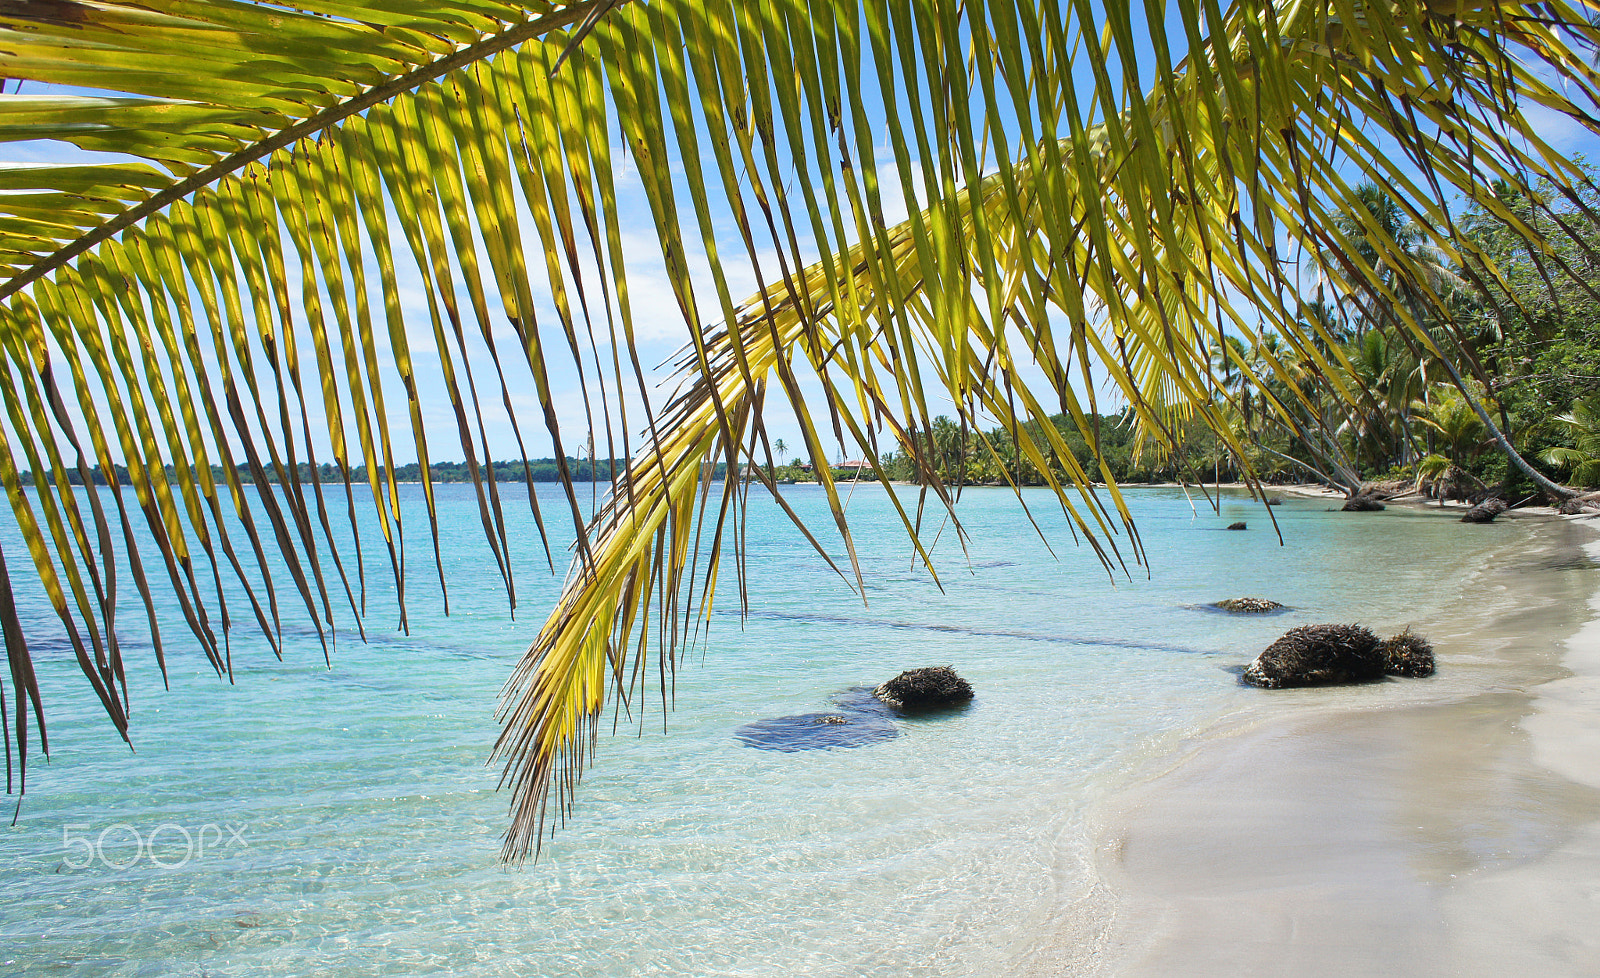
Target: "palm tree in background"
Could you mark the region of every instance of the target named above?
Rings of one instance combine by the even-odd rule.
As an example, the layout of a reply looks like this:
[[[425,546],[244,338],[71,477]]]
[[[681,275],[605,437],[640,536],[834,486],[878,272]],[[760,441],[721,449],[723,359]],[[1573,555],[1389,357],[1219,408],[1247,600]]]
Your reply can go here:
[[[1359,301],[1351,320],[1355,326],[1354,342],[1359,343],[1370,329],[1397,328],[1399,316],[1395,306],[1400,305],[1415,318],[1433,320],[1434,296],[1446,296],[1465,285],[1452,269],[1448,255],[1432,241],[1426,229],[1403,209],[1400,201],[1390,190],[1368,181],[1356,186],[1351,206],[1335,216],[1332,225],[1345,247],[1320,252],[1317,263],[1339,293],[1366,299],[1365,289],[1344,279],[1353,261],[1374,272],[1393,298],[1373,303]]]
[[[1600,486],[1600,396],[1576,400],[1569,412],[1552,419],[1552,426],[1559,430],[1563,439],[1572,444],[1547,448],[1541,454],[1541,460],[1570,472],[1574,484],[1587,487]]]
[[[1485,487],[1465,466],[1492,443],[1487,436],[1486,427],[1463,395],[1456,390],[1441,385],[1441,389],[1425,400],[1419,399],[1412,405],[1415,421],[1436,438],[1440,452],[1430,453],[1418,461],[1418,486],[1426,479],[1435,480],[1437,496],[1442,503],[1452,496],[1464,498],[1473,490]],[[1465,484],[1469,482],[1477,485],[1470,487]]]
[[[923,488],[918,507],[898,510],[920,560],[920,502],[951,506],[940,455],[997,452],[958,436],[998,421],[1108,571],[1143,559],[1122,494],[1068,451],[1049,415],[1068,415],[1089,445],[1107,392],[1147,443],[1181,458],[1185,430],[1209,427],[1242,460],[1241,436],[1216,403],[1211,346],[1276,334],[1351,409],[1368,394],[1339,377],[1285,257],[1315,255],[1338,266],[1346,300],[1368,309],[1401,299],[1392,329],[1424,348],[1438,304],[1421,248],[1454,249],[1447,194],[1495,205],[1484,179],[1584,180],[1520,113],[1520,99],[1585,122],[1600,104],[1588,66],[1600,46],[1588,5],[1241,3],[1229,8],[1176,0],[1163,11],[1114,2],[1092,23],[1078,9],[1021,0],[911,4],[624,0],[518,4],[488,0],[89,4],[0,6],[10,77],[67,88],[0,98],[0,139],[60,139],[116,159],[0,169],[0,475],[33,567],[89,684],[125,738],[129,699],[115,617],[118,576],[134,581],[157,658],[176,627],[229,675],[224,577],[274,649],[283,616],[304,615],[324,637],[362,622],[368,555],[387,557],[404,623],[406,532],[393,475],[397,453],[416,453],[441,585],[429,459],[460,452],[473,479],[484,538],[514,603],[501,487],[490,464],[486,420],[505,413],[521,446],[542,428],[569,488],[559,511],[534,516],[571,523],[577,555],[567,588],[508,684],[497,748],[513,798],[505,855],[520,859],[538,844],[549,802],[568,803],[609,699],[633,697],[635,676],[673,673],[685,624],[705,613],[725,555],[691,545],[703,523],[741,517],[743,466],[764,480],[769,397],[793,411],[808,457],[825,460],[825,430],[853,440],[881,480],[885,451],[906,452]],[[619,148],[648,204],[660,265],[688,335],[676,391],[654,390],[642,369],[618,197]],[[44,716],[25,631],[0,561],[0,610],[12,683],[5,735],[23,765]],[[1381,213],[1359,221],[1381,244],[1368,256],[1339,220],[1362,200],[1347,171],[1396,188],[1420,236],[1403,247]],[[592,439],[629,463],[596,513],[581,503],[564,459]],[[827,558],[852,588],[862,584],[840,495],[822,464],[816,469],[843,545]],[[1286,373],[1263,409],[1301,426],[1318,417],[1308,393]],[[369,497],[380,530],[341,555],[329,526]],[[444,390],[453,426],[430,431],[418,392],[421,380]],[[552,372],[577,374],[583,420],[562,422]],[[418,276],[425,313],[407,315],[397,267]],[[151,589],[171,589],[182,620],[161,621]],[[127,545],[138,523],[155,542],[147,554]],[[733,271],[759,283],[749,297],[734,292]],[[539,408],[513,410],[524,383]],[[148,70],[181,55],[185,73]],[[926,202],[897,220],[897,200]]]
[[[1414,426],[1411,415],[1418,405],[1426,409],[1435,391],[1453,390],[1490,434],[1490,441],[1531,481],[1556,497],[1571,494],[1529,465],[1513,445],[1505,411],[1497,424],[1456,365],[1458,360],[1475,372],[1478,383],[1489,383],[1474,355],[1484,338],[1482,318],[1466,315],[1478,302],[1455,269],[1463,268],[1481,284],[1504,281],[1499,270],[1489,270],[1482,257],[1484,235],[1527,241],[1530,253],[1540,251],[1539,234],[1517,205],[1532,194],[1527,174],[1487,180],[1474,199],[1494,202],[1475,212],[1449,243],[1432,236],[1415,204],[1374,183],[1359,184],[1348,207],[1331,222],[1338,245],[1317,253],[1317,265],[1341,301],[1352,300],[1343,318],[1355,325],[1340,366],[1355,384],[1366,389],[1362,405],[1348,415],[1344,426],[1357,433],[1358,450],[1370,465],[1382,468],[1385,454],[1400,465],[1418,461],[1415,428],[1420,428],[1431,452],[1438,427],[1425,421]],[[1456,228],[1447,210],[1442,218]],[[1567,164],[1578,172],[1584,163]]]
[[[1354,411],[1346,425],[1355,438],[1357,453],[1366,468],[1382,470],[1393,460],[1404,457],[1409,436],[1406,408],[1420,398],[1416,361],[1399,339],[1380,330],[1373,330],[1352,341],[1347,351],[1350,367],[1349,378],[1364,392],[1364,403]]]

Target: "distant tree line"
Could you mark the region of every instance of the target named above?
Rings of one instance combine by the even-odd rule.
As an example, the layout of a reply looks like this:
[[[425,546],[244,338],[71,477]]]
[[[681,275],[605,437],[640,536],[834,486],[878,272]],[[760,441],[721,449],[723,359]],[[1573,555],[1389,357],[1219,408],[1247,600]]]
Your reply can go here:
[[[1237,477],[1236,464],[1211,431],[1197,422],[1190,426],[1178,452],[1163,451],[1153,444],[1139,445],[1131,419],[1124,413],[1098,417],[1098,456],[1070,417],[1061,413],[1049,419],[1077,463],[1094,480],[1101,481],[1107,476],[1119,483],[1228,480]],[[992,484],[1043,485],[1048,481],[1034,463],[1018,450],[1012,431],[997,426],[980,438],[973,431],[962,432],[956,423],[943,416],[934,419],[930,431],[921,434],[925,463],[947,484]],[[928,476],[906,452],[889,452],[883,457],[884,469],[892,480],[917,483],[929,481]],[[1062,459],[1048,458],[1049,469],[1056,480],[1070,482]],[[1024,425],[1036,444],[1046,443],[1037,421]]]
[[[1100,465],[1119,483],[1229,480],[1237,477],[1237,465],[1210,429],[1197,422],[1185,427],[1185,437],[1179,452],[1161,450],[1157,445],[1138,445],[1134,428],[1126,414],[1109,414],[1098,417],[1099,458],[1068,415],[1058,414],[1049,419],[1079,466],[1097,480],[1105,478]],[[1001,484],[1046,485],[1046,477],[1017,447],[1011,431],[998,426],[980,436],[973,430],[964,430],[948,417],[940,416],[932,420],[930,431],[913,431],[924,460],[920,467],[908,452],[888,450],[880,458],[885,474],[893,481],[919,484],[931,481],[930,473],[949,485]],[[800,482],[815,481],[815,473],[801,458],[774,468],[774,477]],[[833,478],[873,478],[870,469],[830,464]],[[1070,481],[1062,459],[1048,461],[1056,480]],[[1036,444],[1046,443],[1037,422],[1025,426]]]

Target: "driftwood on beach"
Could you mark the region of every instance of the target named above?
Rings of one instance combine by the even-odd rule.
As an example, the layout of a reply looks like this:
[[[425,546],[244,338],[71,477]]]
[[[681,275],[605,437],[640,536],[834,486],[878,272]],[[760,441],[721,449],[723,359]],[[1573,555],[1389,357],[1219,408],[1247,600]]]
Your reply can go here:
[[[1477,504],[1462,515],[1460,522],[1481,524],[1493,522],[1496,517],[1505,512],[1508,508],[1506,501],[1497,497],[1490,497]]]
[[[1373,512],[1386,510],[1385,504],[1372,495],[1357,495],[1349,498],[1340,509],[1346,512]]]

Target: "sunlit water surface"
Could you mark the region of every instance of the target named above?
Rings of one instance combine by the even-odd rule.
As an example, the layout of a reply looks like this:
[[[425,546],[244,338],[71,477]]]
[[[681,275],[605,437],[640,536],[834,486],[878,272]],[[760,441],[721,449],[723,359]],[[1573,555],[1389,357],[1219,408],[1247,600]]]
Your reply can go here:
[[[217,682],[173,613],[164,624],[172,690],[163,692],[128,582],[123,594],[137,754],[117,742],[63,643],[36,642],[53,751],[47,767],[36,754],[20,822],[0,837],[0,972],[35,975],[990,975],[1023,948],[1031,921],[1079,898],[1089,885],[1084,811],[1095,797],[1153,753],[1263,694],[1238,685],[1236,669],[1289,626],[1323,620],[1362,621],[1384,629],[1427,620],[1461,595],[1468,570],[1527,531],[1510,524],[1470,529],[1434,513],[1337,514],[1325,501],[1291,500],[1273,509],[1287,545],[1280,545],[1263,505],[1231,494],[1217,514],[1174,489],[1128,491],[1153,573],[1108,574],[1042,494],[1027,497],[1059,560],[1037,539],[1006,490],[968,490],[958,508],[969,538],[965,555],[947,527],[934,551],[944,591],[916,566],[883,491],[859,488],[848,509],[867,590],[863,605],[772,504],[756,498],[746,524],[750,615],[741,625],[729,563],[708,638],[678,671],[666,724],[654,685],[603,737],[571,818],[531,866],[509,870],[497,861],[509,798],[486,763],[497,694],[558,592],[516,486],[508,492],[519,606],[513,623],[467,487],[438,490],[451,616],[443,618],[418,487],[408,487],[408,636],[398,633],[387,559],[368,549],[368,643],[341,631],[329,668],[285,575],[278,594],[286,626],[282,664],[251,631],[248,606],[234,595],[234,686]],[[836,712],[835,696],[917,666],[952,664],[978,691],[965,712],[890,723],[889,733],[850,749],[761,750],[739,728],[778,717]],[[1196,606],[1241,594],[1268,596],[1295,608],[1278,616],[1226,616]],[[785,498],[818,530],[833,524],[817,488],[789,486]],[[37,634],[50,634],[53,615],[37,596],[23,603]],[[16,578],[26,554],[12,532],[3,541]],[[565,566],[561,528],[551,521],[557,569]],[[542,488],[543,512],[561,514],[559,497]]]

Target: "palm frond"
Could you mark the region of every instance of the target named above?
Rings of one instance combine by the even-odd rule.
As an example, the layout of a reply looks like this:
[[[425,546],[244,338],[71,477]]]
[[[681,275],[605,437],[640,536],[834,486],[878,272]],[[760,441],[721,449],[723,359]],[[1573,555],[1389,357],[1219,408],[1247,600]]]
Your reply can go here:
[[[1241,372],[1287,421],[1307,399],[1291,361],[1332,380],[1350,366],[1296,275],[1308,255],[1337,268],[1348,303],[1386,303],[1418,349],[1443,354],[1418,315],[1447,309],[1422,260],[1474,253],[1451,223],[1448,197],[1459,193],[1499,216],[1492,180],[1581,184],[1583,173],[1528,125],[1532,105],[1596,126],[1593,5],[1309,2],[1133,5],[669,0],[531,5],[490,2],[94,3],[0,4],[11,77],[96,90],[95,94],[0,96],[0,138],[64,140],[137,159],[0,171],[0,342],[5,358],[0,473],[37,573],[95,691],[125,735],[129,695],[114,630],[116,555],[143,522],[193,639],[227,672],[232,589],[273,644],[285,615],[307,615],[325,636],[367,614],[364,550],[340,557],[331,512],[369,496],[405,618],[406,545],[394,461],[415,453],[425,478],[433,451],[419,389],[441,387],[476,486],[481,528],[514,603],[510,555],[481,401],[496,394],[515,424],[509,368],[526,369],[556,458],[574,441],[617,438],[629,463],[593,521],[565,481],[577,555],[559,604],[505,688],[499,757],[514,798],[505,854],[518,859],[537,847],[549,802],[568,803],[608,702],[635,697],[652,658],[664,678],[728,581],[743,602],[738,542],[745,462],[771,461],[763,420],[777,399],[797,416],[807,455],[826,458],[826,432],[858,443],[881,481],[887,448],[908,452],[926,483],[915,507],[893,496],[914,542],[929,500],[951,511],[961,486],[942,484],[931,461],[935,402],[948,398],[963,432],[1000,425],[1111,574],[1145,559],[1130,513],[1107,468],[1080,468],[1050,418],[1065,413],[1093,447],[1104,398],[1131,411],[1143,439],[1180,455],[1185,425],[1199,419],[1245,459],[1217,373]],[[675,396],[660,404],[639,361],[611,139],[618,132],[651,211],[661,259],[689,336]],[[1398,241],[1375,220],[1341,226],[1363,181],[1390,186],[1418,240]],[[0,573],[19,747],[38,691]],[[819,469],[843,548],[827,557],[850,584],[861,579],[839,491]],[[561,424],[552,375],[579,374],[585,430]],[[398,266],[421,278],[429,332],[407,332]],[[1213,363],[1208,350],[1271,335],[1283,351]],[[328,444],[339,485],[320,484],[313,445]],[[146,570],[130,562],[161,654]],[[757,293],[740,300],[730,269],[752,269]],[[178,55],[193,60],[181,74],[148,67]],[[440,582],[433,490],[424,481]],[[895,198],[914,201],[904,221],[889,220]],[[473,374],[478,353],[489,353],[495,377]],[[1353,409],[1364,392],[1336,387]]]

